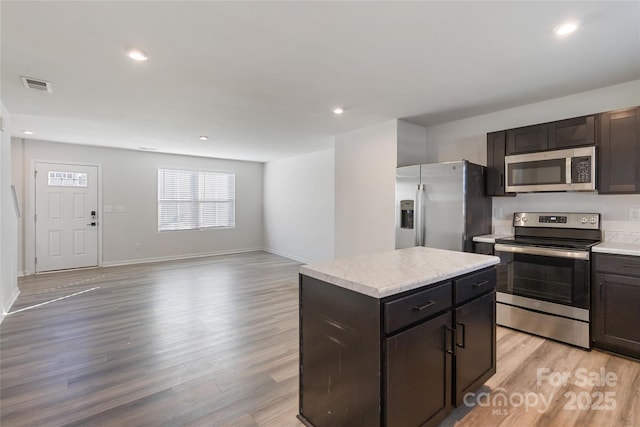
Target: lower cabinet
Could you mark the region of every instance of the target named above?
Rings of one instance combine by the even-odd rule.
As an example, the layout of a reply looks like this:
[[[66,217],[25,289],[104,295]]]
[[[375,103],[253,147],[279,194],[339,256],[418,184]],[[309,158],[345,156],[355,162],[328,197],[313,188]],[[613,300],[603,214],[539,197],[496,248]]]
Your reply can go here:
[[[464,395],[478,388],[495,373],[496,362],[495,307],[495,266],[443,282],[382,299],[378,299],[302,275],[300,279],[300,418],[308,426],[385,426],[392,427],[437,426],[451,411],[452,407],[463,404]]]
[[[640,303],[640,257],[601,254],[597,253],[594,257],[594,267],[595,271],[592,290],[593,300],[593,331],[592,335],[594,347],[603,349],[640,359]]]
[[[385,426],[404,426],[437,425],[451,411],[452,355],[451,350],[452,314],[448,312],[433,319],[384,340],[384,350],[386,363],[384,376],[386,409],[385,416]]]
[[[476,390],[496,373],[496,301],[495,292],[492,292],[454,309],[454,313],[456,334],[454,367],[455,377],[455,387],[454,406],[462,406],[465,394]]]
[[[482,242],[474,242],[473,248],[473,252],[475,253],[489,255],[494,255],[494,243]]]

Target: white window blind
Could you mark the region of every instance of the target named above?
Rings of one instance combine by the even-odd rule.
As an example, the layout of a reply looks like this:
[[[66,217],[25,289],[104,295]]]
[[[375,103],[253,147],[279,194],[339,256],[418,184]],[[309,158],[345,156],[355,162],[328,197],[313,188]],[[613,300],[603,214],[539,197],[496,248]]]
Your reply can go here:
[[[235,227],[235,174],[231,173],[191,170],[158,169],[158,231],[181,230],[187,230],[218,227]]]

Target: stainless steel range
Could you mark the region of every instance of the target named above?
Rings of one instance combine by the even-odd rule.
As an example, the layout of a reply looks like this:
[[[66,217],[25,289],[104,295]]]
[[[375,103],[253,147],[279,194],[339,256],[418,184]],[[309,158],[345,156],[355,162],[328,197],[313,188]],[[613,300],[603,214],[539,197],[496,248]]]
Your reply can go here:
[[[514,213],[513,222],[515,233],[513,237],[496,239],[495,253],[502,260],[498,267],[497,300],[497,324],[543,336],[585,348],[590,348],[590,267],[591,247],[601,241],[600,214],[592,213],[522,213]]]

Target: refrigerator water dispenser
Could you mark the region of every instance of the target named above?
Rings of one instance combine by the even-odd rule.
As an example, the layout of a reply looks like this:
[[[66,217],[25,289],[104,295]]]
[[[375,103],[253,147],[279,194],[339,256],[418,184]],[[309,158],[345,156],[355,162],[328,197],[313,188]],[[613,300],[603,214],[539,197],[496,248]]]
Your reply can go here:
[[[400,200],[400,208],[401,212],[400,219],[400,228],[410,229],[414,229],[414,200]]]

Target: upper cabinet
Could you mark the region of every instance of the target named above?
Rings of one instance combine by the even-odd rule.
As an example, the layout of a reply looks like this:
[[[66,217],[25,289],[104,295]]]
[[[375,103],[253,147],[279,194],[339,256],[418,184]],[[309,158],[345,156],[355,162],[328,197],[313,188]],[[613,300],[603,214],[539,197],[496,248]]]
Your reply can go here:
[[[506,195],[515,196],[515,193],[505,193],[505,161],[506,135],[505,131],[487,133],[487,163],[486,186],[486,195],[491,196],[504,196]]]
[[[546,150],[548,146],[548,124],[542,124],[512,129],[506,131],[506,154],[509,155],[540,151]]]
[[[561,149],[582,146],[596,145],[595,133],[596,134],[595,118],[594,114],[589,116],[578,117],[549,123],[549,149]]]
[[[619,110],[494,132],[487,133],[487,173],[486,192],[488,196],[512,196],[516,193],[505,193],[505,156],[512,155],[585,146],[597,146],[597,189],[600,194],[640,194],[640,106]]]
[[[535,125],[512,129],[506,131],[506,155],[520,154],[532,152],[586,146],[595,144],[595,116],[591,115]]]
[[[600,130],[599,173],[598,190],[600,194],[611,194],[640,193],[640,106],[628,109],[607,112],[600,115]]]

